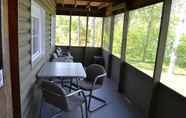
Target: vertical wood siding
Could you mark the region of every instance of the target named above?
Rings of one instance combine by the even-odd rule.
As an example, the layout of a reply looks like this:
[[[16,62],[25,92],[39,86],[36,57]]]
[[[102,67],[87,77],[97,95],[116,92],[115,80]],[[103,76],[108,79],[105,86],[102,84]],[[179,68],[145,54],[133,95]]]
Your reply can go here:
[[[44,62],[48,60],[49,56],[53,50],[53,47],[50,46],[51,34],[51,15],[55,15],[55,2],[52,0],[39,0],[35,1],[43,8],[44,8],[46,17],[45,22],[46,23],[45,28],[46,33],[45,44],[45,57],[42,58],[36,65],[37,66],[32,66],[31,61],[31,10],[31,0],[19,0],[18,13],[18,18],[19,44],[19,53],[20,73],[20,84],[21,90],[20,88],[21,98],[21,110],[22,118],[37,118],[39,114],[40,104],[40,98],[41,96],[36,84],[36,78],[35,76],[37,72],[43,64]]]
[[[10,65],[9,58],[10,58],[9,53],[9,48],[8,25],[8,1],[6,0],[1,0],[1,4],[3,8],[1,16],[2,23],[1,26],[2,44],[3,65],[3,69],[4,73],[3,72],[4,78],[4,85],[1,89],[0,87],[0,118],[13,118],[12,100],[11,83],[10,69]]]

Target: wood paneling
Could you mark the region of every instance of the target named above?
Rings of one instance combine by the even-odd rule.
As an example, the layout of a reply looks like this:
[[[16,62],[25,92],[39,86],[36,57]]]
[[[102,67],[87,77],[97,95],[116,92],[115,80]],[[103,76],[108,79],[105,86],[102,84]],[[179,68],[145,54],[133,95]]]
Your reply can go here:
[[[20,82],[21,110],[21,114],[22,118],[36,118],[39,116],[40,102],[41,95],[39,90],[37,87],[36,78],[36,74],[44,62],[48,60],[51,53],[54,49],[54,47],[52,47],[50,43],[51,39],[51,15],[54,15],[56,10],[55,8],[56,6],[54,1],[52,0],[39,0],[35,1],[45,10],[45,34],[44,45],[45,43],[44,49],[45,55],[38,61],[36,65],[33,66],[31,63],[31,12],[31,0],[19,0],[18,3],[18,26],[19,46],[19,66]]]
[[[152,97],[152,103],[150,111],[150,116],[147,118],[182,118],[186,116],[186,111],[185,113],[186,105],[186,98],[183,96],[179,94],[171,89],[160,83],[156,84],[156,85],[154,93]]]
[[[132,66],[124,62],[123,62],[121,66],[120,73],[120,91],[122,91],[137,107],[146,117],[148,114],[149,107],[150,105],[151,99],[154,83],[153,84],[153,79],[149,76]]]
[[[6,0],[1,0],[1,7],[4,7],[0,10],[4,10],[0,13],[2,13],[1,17],[2,23],[2,28],[1,26],[2,34],[2,38],[3,58],[4,80],[4,84],[3,88],[0,88],[0,118],[13,118],[12,100],[11,89],[10,67],[9,60],[9,49],[8,30],[8,1]]]

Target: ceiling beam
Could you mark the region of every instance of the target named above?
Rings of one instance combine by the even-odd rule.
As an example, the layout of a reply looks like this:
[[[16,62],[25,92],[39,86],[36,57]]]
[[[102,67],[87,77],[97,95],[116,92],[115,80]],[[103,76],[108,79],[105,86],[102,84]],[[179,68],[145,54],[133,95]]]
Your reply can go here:
[[[112,0],[92,0],[92,2],[112,2]],[[79,1],[87,1],[87,2],[91,0],[76,0]]]
[[[147,1],[143,0],[132,0],[134,1],[127,0],[126,4],[127,2],[127,9],[130,10],[141,8],[149,5],[156,4],[156,3],[164,1],[165,0],[145,0]]]
[[[105,7],[106,5],[106,3],[102,2],[104,3],[101,3],[98,7],[98,9],[101,9]]]
[[[93,7],[92,5],[92,9],[91,12],[85,8],[87,7],[85,6],[78,6],[75,8],[74,9],[74,5],[65,5],[65,6],[64,8],[61,4],[57,4],[56,13],[58,15],[70,15],[83,16],[87,16],[87,15],[91,16],[104,17],[105,15],[105,9],[98,10],[97,7]]]
[[[90,1],[92,0],[88,1],[86,8],[89,9],[91,6],[90,5],[92,1]]]
[[[77,5],[77,0],[74,0],[75,6],[74,6],[76,9]]]
[[[106,9],[105,15],[108,16],[112,16],[112,4],[109,4],[109,5]]]

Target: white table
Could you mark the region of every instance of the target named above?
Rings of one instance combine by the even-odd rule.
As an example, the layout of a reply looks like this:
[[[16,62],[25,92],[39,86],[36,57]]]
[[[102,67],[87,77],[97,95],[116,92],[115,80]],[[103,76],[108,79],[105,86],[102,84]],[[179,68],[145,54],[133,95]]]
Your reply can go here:
[[[69,62],[71,63],[61,62],[48,62],[45,64],[44,65],[39,72],[37,76],[40,78],[54,78],[52,77],[57,78],[86,78],[86,74],[84,69],[81,63],[73,63]]]

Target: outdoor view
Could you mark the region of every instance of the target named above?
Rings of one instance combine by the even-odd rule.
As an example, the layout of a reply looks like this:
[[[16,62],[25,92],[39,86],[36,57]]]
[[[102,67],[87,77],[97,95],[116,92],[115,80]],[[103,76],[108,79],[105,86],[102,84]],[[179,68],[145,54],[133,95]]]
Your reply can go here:
[[[76,16],[71,16],[71,46],[79,46],[80,40],[79,38],[80,32],[79,33],[80,27],[79,22],[80,24],[79,20],[80,22],[80,17]]]
[[[86,44],[86,29],[87,21],[87,17],[84,17],[82,16],[77,19],[81,21],[78,22],[80,23],[79,26],[80,30],[79,28],[80,32],[79,34],[78,32],[78,37],[79,37],[81,38],[77,40],[81,41],[79,43],[80,46],[85,46]]]
[[[79,16],[71,16],[71,27],[70,24],[70,16],[57,15],[56,18],[56,45],[60,45],[69,46],[67,45],[76,46],[85,46],[86,44],[86,31],[87,21],[87,17]],[[87,32],[88,34],[87,43],[87,47],[100,47],[101,45],[102,27],[102,18],[94,17],[89,17],[88,24],[88,28]],[[70,27],[71,29],[71,44],[69,44],[69,43]]]
[[[159,3],[153,5],[134,10],[129,12],[129,25],[127,38],[126,55],[126,62],[128,63],[150,76],[153,77],[154,68],[157,49],[159,32],[160,32],[160,25],[162,10],[163,3]],[[161,75],[161,82],[172,88],[178,92],[186,96],[186,37],[186,0],[173,0],[171,9],[171,13],[168,33],[165,50],[163,65],[163,69]],[[86,40],[86,29],[87,17],[72,16],[71,25],[71,46],[85,46]],[[88,24],[88,30],[87,47],[101,47],[102,27],[102,18],[95,17],[89,17]],[[70,17],[68,16],[56,16],[56,45],[69,45]],[[124,14],[119,14],[115,16],[114,22],[113,45],[112,54],[120,58],[122,41],[123,23]],[[108,51],[110,38],[111,17],[105,17],[104,21],[103,44],[103,48]]]
[[[69,29],[70,23],[69,25],[70,16],[56,15],[56,37],[55,44],[57,45],[61,45],[68,46],[69,44]]]
[[[186,0],[173,0],[171,11],[171,15],[170,19],[168,35],[166,46],[166,50],[165,52],[164,59],[163,70],[161,76],[161,82],[172,88],[183,95],[186,96]]]
[[[122,40],[123,26],[124,14],[122,13],[123,14],[119,14],[115,16],[114,21],[114,28],[113,41],[112,54],[115,55],[115,56],[120,58],[121,54],[121,50]]]
[[[162,3],[158,3],[158,4],[153,5],[142,8],[129,12],[129,25],[127,41],[126,56],[126,62],[127,62],[148,75],[152,77],[153,75],[154,68],[155,62],[156,53],[157,49],[158,40],[160,25],[162,9]]]
[[[101,43],[102,31],[102,18],[94,17],[89,17],[88,28],[88,33],[87,46],[90,47],[101,47]]]

